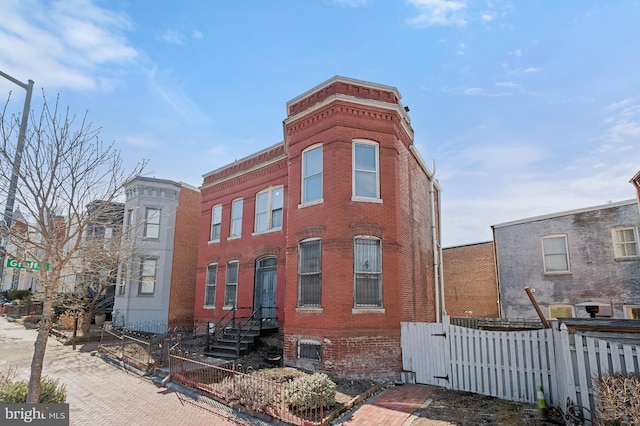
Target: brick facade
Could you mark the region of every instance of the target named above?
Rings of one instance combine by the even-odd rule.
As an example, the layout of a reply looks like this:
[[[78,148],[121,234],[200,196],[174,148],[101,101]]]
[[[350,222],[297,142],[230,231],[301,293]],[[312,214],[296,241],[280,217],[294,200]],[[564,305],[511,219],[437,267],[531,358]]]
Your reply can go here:
[[[480,243],[446,248],[443,249],[443,264],[444,280],[446,284],[444,296],[446,311],[449,316],[456,317],[474,317],[478,318],[499,317],[499,299],[494,246],[493,242]]]
[[[223,296],[224,273],[222,266],[233,252],[241,261],[237,307],[254,307],[255,263],[267,248],[277,255],[277,313],[285,335],[284,363],[345,377],[397,378],[401,370],[400,321],[432,321],[436,319],[436,286],[440,282],[434,250],[439,244],[439,186],[413,147],[413,130],[396,88],[339,77],[335,77],[287,103],[288,116],[284,123],[285,139],[283,143],[210,173],[204,179],[196,301],[196,319],[203,323],[221,318],[225,313],[220,302],[203,308],[208,263],[219,263],[216,300]],[[376,303],[356,303],[355,266],[354,254],[356,237],[381,250],[381,279],[359,274],[366,289],[380,298]],[[265,233],[254,233],[257,192],[282,185],[285,197],[282,228]],[[300,293],[300,282],[304,277],[299,269],[300,243],[318,240],[322,255],[311,263],[320,265],[320,297],[312,306],[301,302],[307,293]],[[377,195],[364,197],[354,193],[354,152],[356,142],[376,154],[376,176],[379,182]],[[322,197],[306,203],[302,200],[305,150],[322,147]],[[242,237],[228,240],[231,202],[239,197],[244,200]],[[219,242],[208,242],[211,225],[212,206],[222,205],[222,237]],[[320,356],[318,361],[300,357],[300,341],[319,346]],[[381,287],[370,286],[381,281]]]

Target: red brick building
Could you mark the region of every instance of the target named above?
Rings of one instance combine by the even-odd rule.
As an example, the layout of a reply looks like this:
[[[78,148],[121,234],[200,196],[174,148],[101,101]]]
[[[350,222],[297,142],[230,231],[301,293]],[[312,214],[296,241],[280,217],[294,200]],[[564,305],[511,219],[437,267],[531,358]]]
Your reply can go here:
[[[195,312],[196,321],[203,323],[221,319],[232,306],[254,310],[272,306],[285,335],[284,363],[345,377],[397,378],[401,370],[400,329],[401,321],[433,321],[441,315],[441,279],[439,212],[439,185],[415,149],[408,111],[401,103],[399,91],[393,87],[336,76],[287,103],[287,117],[284,122],[284,142],[205,175],[201,190],[203,198]]]
[[[490,241],[481,243],[443,248],[443,265],[444,279],[446,283],[444,295],[447,315],[457,317],[500,318],[499,307],[499,298],[494,243]]]

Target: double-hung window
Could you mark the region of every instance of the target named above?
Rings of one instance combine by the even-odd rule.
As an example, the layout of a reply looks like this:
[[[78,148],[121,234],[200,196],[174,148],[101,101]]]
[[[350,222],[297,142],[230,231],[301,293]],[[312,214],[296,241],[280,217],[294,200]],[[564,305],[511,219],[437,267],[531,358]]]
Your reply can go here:
[[[232,307],[236,305],[237,290],[238,280],[238,273],[239,261],[232,261],[227,263],[226,276],[225,294],[224,305],[226,307]]]
[[[544,273],[565,273],[570,272],[570,267],[568,246],[567,235],[552,235],[543,237],[542,242],[544,269]]]
[[[627,228],[620,228],[612,230],[613,241],[616,259],[625,258],[633,258],[638,257],[638,229],[634,227]]]
[[[323,151],[322,146],[317,146],[317,147],[309,149],[303,152],[302,159],[302,204],[308,203],[316,201],[321,201],[323,196]]]
[[[211,223],[211,230],[210,241],[220,241],[221,231],[222,207],[221,205],[217,205],[212,208]]]
[[[354,240],[354,282],[355,308],[383,307],[382,300],[382,266],[381,243],[379,239],[371,237],[356,237]]]
[[[299,253],[298,276],[299,283],[298,294],[298,307],[321,307],[321,271],[322,267],[321,248],[321,239],[314,239],[300,242],[299,247]]]
[[[230,237],[237,237],[241,236],[242,228],[242,221],[243,203],[243,199],[237,199],[232,202],[231,211],[231,216]]]
[[[255,232],[262,232],[273,229],[279,229],[282,227],[283,213],[283,187],[277,187],[258,193],[256,199]]]
[[[156,277],[157,259],[153,258],[144,258],[141,262],[141,270],[140,277],[139,294],[149,295],[155,292]]]
[[[217,276],[218,264],[209,264],[207,268],[205,295],[204,306],[215,306],[215,296],[216,290]]]
[[[144,228],[143,237],[156,239],[159,238],[160,222],[160,209],[154,208],[146,208],[145,213],[145,223]]]
[[[380,200],[379,173],[379,148],[377,143],[368,141],[354,141],[353,146],[353,175],[352,179],[353,193],[353,199],[358,200]]]

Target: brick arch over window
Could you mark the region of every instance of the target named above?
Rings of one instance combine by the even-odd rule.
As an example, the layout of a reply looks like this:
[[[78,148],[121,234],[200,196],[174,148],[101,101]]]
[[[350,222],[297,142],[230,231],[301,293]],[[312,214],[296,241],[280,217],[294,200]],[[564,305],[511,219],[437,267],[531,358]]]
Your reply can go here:
[[[375,237],[382,239],[384,232],[384,227],[376,224],[368,223],[355,223],[350,225],[351,238],[362,235],[367,235]]]
[[[241,258],[241,253],[237,252],[232,252],[227,255],[227,262],[235,261],[239,261]]]
[[[253,253],[254,257],[257,259],[268,256],[278,256],[280,251],[280,247],[270,246],[266,247],[264,247],[257,250]]]
[[[325,226],[321,225],[312,225],[307,227],[306,227],[296,231],[296,236],[299,242],[306,239],[313,238],[322,238],[325,230]]]

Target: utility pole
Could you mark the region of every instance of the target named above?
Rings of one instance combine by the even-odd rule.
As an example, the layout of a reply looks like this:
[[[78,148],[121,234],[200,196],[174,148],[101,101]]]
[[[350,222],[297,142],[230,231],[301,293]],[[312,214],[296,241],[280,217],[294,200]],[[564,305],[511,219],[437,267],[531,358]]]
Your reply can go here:
[[[30,79],[26,84],[1,71],[0,76],[1,76],[12,82],[26,90],[26,96],[21,119],[21,123],[16,150],[12,167],[12,172],[5,206],[4,219],[4,225],[8,233],[12,222],[12,217],[15,201],[15,197],[21,164],[25,141],[32,94],[34,81]],[[0,284],[4,277],[4,267],[5,259],[4,250],[0,252]],[[5,242],[2,242],[3,250],[5,247]]]

